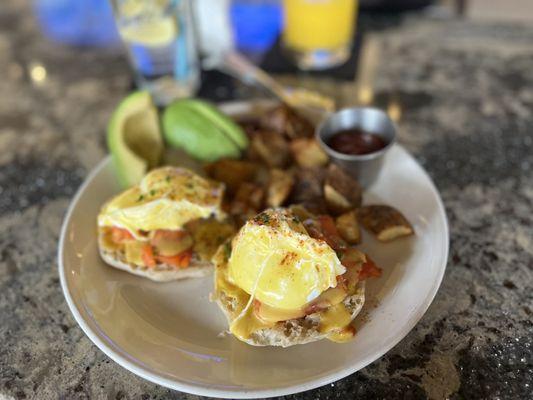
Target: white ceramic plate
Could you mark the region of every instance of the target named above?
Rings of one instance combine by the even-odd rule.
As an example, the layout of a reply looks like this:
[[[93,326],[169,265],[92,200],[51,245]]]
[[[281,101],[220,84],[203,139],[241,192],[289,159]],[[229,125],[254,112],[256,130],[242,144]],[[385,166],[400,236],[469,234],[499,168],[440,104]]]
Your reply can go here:
[[[285,349],[251,347],[230,337],[220,337],[219,333],[226,328],[225,319],[215,304],[209,302],[212,277],[167,283],[155,283],[112,268],[103,263],[98,254],[96,242],[96,217],[101,205],[119,190],[109,157],[105,159],[88,177],[75,196],[64,221],[58,251],[61,284],[68,304],[76,320],[87,335],[101,350],[116,362],[141,377],[169,388],[200,395],[231,398],[247,398],[277,396],[308,390],[333,382],[355,372],[382,356],[407,335],[426,311],[437,291],[444,273],[448,252],[448,230],[445,211],[438,193],[425,171],[401,146],[395,145],[387,155],[383,171],[378,181],[365,195],[365,203],[381,202],[393,205],[402,211],[414,225],[416,236],[386,244],[377,243],[365,233],[362,247],[384,270],[383,276],[367,283],[367,301],[362,312],[356,321],[357,337],[350,343],[336,344],[326,340]],[[250,111],[250,104],[235,103],[225,110],[232,114]]]

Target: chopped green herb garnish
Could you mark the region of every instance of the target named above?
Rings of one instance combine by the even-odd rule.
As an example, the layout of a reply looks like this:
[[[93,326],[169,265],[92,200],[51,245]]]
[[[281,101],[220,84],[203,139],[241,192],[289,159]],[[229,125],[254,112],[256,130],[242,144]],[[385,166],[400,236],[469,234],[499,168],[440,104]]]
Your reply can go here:
[[[153,196],[156,194],[156,191],[152,189],[151,191],[150,189],[150,195]]]
[[[167,183],[170,182],[171,178],[170,176],[166,176],[165,180],[166,180]]]
[[[140,202],[144,200],[144,195],[141,194],[141,196],[140,194],[137,200],[137,202]]]
[[[270,217],[267,213],[263,212],[264,213],[261,213],[254,218],[254,221],[259,224],[266,225],[270,222]]]

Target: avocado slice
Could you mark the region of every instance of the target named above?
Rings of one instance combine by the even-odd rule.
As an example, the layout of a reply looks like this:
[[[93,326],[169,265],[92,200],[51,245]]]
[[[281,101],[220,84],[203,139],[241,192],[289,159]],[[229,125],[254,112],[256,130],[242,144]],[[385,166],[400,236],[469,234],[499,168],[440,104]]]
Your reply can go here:
[[[219,109],[210,103],[197,99],[188,99],[182,101],[182,104],[196,111],[214,124],[230,139],[242,150],[246,149],[249,143],[248,138],[241,127],[232,120],[231,118],[219,111]]]
[[[107,142],[121,187],[129,187],[138,184],[149,168],[157,166],[161,158],[163,150],[163,141],[161,136],[158,113],[148,92],[144,91],[139,91],[131,94],[124,99],[113,112],[107,130]]]
[[[221,158],[236,158],[240,156],[240,151],[238,146],[224,134],[220,128],[196,109],[187,105],[188,100],[181,100],[173,103],[167,107],[164,111],[162,119],[164,137],[168,143],[172,146],[183,149],[192,156],[199,160],[208,162],[217,160]]]

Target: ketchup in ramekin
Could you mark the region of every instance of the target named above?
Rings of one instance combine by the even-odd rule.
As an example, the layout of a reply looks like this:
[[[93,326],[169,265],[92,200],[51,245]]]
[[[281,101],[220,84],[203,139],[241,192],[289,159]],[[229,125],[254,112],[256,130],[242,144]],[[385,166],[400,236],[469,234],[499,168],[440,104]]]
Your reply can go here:
[[[392,121],[385,111],[369,107],[353,107],[343,109],[329,115],[318,126],[315,134],[317,141],[333,162],[342,168],[356,179],[362,187],[368,187],[376,180],[383,163],[385,154],[389,151],[395,142],[396,130]]]
[[[350,129],[345,129],[335,132],[329,139],[327,143],[332,149],[340,153],[352,155],[360,155],[369,154],[378,151],[388,145],[381,136],[358,128],[352,128]]]

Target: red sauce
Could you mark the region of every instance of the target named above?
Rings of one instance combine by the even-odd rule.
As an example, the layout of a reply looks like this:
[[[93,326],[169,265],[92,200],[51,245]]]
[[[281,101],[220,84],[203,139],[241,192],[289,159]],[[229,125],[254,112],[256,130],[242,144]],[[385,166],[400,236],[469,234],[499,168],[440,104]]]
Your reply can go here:
[[[329,140],[327,144],[336,151],[341,153],[353,155],[360,155],[372,153],[384,148],[387,144],[379,135],[367,132],[357,128],[342,130],[334,134]]]

